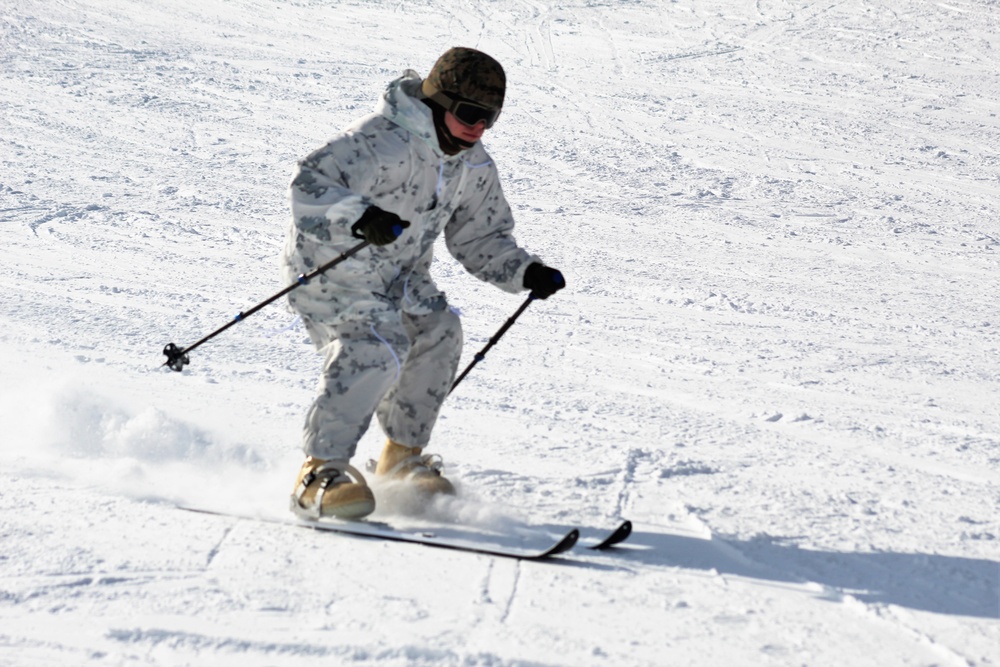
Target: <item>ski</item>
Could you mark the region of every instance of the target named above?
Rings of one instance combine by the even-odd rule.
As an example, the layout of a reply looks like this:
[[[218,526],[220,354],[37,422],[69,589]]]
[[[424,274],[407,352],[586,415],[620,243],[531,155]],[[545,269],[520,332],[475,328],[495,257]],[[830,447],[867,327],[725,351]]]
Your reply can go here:
[[[614,546],[628,539],[632,532],[632,523],[628,520],[623,520],[618,526],[611,531],[604,534],[589,530],[582,531],[581,537],[578,541],[577,545],[593,550],[604,550]]]
[[[286,518],[263,517],[190,507],[178,507],[183,511],[304,528],[316,531],[346,534],[360,537],[380,539],[524,560],[541,560],[571,550],[579,538],[579,531],[574,528],[559,536],[552,536],[540,531],[511,536],[500,536],[478,531],[449,526],[435,526],[427,528],[397,528],[388,523],[362,520],[352,521],[329,519],[309,521],[292,517]]]

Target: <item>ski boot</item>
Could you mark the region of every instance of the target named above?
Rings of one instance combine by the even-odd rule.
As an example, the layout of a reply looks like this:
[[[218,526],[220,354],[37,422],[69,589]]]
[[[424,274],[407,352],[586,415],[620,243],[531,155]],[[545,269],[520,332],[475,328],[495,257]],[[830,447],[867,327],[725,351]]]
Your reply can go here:
[[[375,498],[365,479],[356,469],[345,462],[326,461],[312,457],[308,457],[300,470],[294,491],[291,498],[290,507],[294,513],[302,518],[314,520],[324,517],[334,517],[346,519],[358,519],[372,513],[375,508]]]
[[[442,475],[442,461],[438,455],[424,455],[419,447],[410,447],[388,440],[374,469],[376,475],[385,479],[400,480],[412,484],[416,490],[429,496],[441,494],[454,495],[456,490],[449,480]]]

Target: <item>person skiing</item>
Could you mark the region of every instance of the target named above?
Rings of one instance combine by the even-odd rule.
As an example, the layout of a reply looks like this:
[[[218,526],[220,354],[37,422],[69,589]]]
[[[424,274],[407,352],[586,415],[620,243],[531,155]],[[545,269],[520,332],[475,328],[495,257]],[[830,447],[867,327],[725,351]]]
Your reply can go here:
[[[511,293],[526,289],[543,300],[565,286],[563,275],[520,247],[512,236],[514,221],[500,184],[497,168],[479,139],[500,117],[507,82],[503,68],[494,58],[472,48],[454,47],[440,56],[424,80],[412,69],[388,84],[375,109],[298,163],[289,189],[292,215],[282,259],[284,277],[289,283],[366,239],[370,245],[288,295],[290,306],[299,313],[310,337],[324,359],[318,393],[305,418],[303,448],[306,458],[297,476],[290,508],[303,517],[361,518],[375,510],[375,498],[363,475],[349,463],[374,414],[388,438],[374,472],[381,478],[405,480],[424,494],[454,494],[453,484],[442,475],[440,457],[423,453],[454,378],[462,350],[461,321],[429,275],[434,243],[443,232],[449,253],[476,277]]]

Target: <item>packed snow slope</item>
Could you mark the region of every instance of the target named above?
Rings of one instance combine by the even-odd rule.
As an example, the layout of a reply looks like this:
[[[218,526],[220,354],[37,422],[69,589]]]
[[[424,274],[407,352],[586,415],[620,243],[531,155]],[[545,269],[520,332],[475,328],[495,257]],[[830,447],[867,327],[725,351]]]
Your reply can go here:
[[[883,1],[440,0],[436,2],[281,0],[5,0],[0,7],[0,566],[0,665],[1000,665],[1000,314],[1000,6],[995,0]],[[287,220],[286,187],[294,162],[373,106],[385,83],[410,66],[423,73],[452,45],[478,46],[504,62],[509,78],[508,105],[486,138],[518,217],[518,240],[568,276],[568,289],[528,310],[446,404],[433,446],[462,490],[459,501],[432,508],[432,518],[505,530],[522,522],[600,527],[626,516],[637,523],[631,547],[544,563],[520,562],[182,512],[176,503],[282,517],[300,460],[299,431],[320,364],[291,313],[274,304],[199,349],[182,375],[160,367],[164,344],[189,345],[281,288],[276,261]],[[434,274],[464,318],[467,362],[523,300],[474,281],[441,248]],[[384,502],[378,518],[411,522],[401,503]],[[377,427],[361,443],[358,463],[378,453]]]

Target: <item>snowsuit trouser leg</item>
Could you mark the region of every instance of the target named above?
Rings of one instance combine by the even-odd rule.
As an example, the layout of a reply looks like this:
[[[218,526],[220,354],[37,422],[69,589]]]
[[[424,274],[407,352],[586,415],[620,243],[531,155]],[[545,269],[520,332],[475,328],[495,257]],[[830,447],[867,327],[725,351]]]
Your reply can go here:
[[[306,455],[328,460],[348,461],[355,453],[357,444],[368,428],[376,406],[398,379],[409,349],[409,340],[400,320],[376,323],[349,322],[332,326],[306,320],[312,338],[326,344],[321,347],[324,358],[323,373],[319,380],[318,395],[307,413],[304,429],[303,449]]]
[[[399,444],[422,448],[427,445],[441,408],[452,386],[460,361],[463,339],[460,317],[449,309],[445,309],[424,315],[403,314],[403,323],[411,345],[399,378],[379,404],[377,414],[381,426],[388,437]]]
[[[351,460],[376,411],[383,430],[393,441],[413,447],[426,447],[441,408],[456,375],[462,349],[462,332],[460,318],[448,309],[424,315],[401,314],[401,320],[380,322],[376,324],[353,322],[332,326],[306,321],[313,339],[321,341],[324,363],[318,394],[306,417],[303,448],[306,455],[328,460]]]

